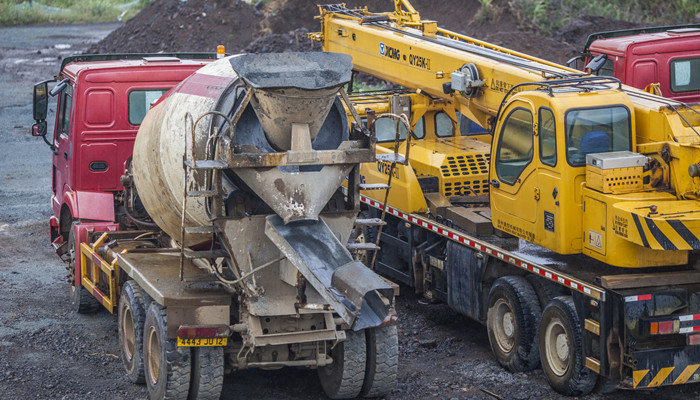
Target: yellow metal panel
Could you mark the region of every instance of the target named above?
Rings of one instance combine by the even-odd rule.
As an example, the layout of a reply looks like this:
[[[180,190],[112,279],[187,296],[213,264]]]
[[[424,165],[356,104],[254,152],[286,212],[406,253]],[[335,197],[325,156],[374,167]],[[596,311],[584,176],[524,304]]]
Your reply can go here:
[[[637,370],[633,371],[633,387],[636,388],[644,377],[646,376],[649,371],[648,369],[646,370]]]
[[[406,166],[397,164],[393,172],[393,176],[388,201],[391,205],[409,212],[423,213],[428,211],[428,207],[417,179],[413,170],[410,164]],[[378,161],[374,163],[366,163],[361,165],[361,182],[370,184],[375,183],[387,183],[391,164]],[[373,190],[371,191],[363,191],[362,194],[375,198],[384,199],[386,190]],[[393,153],[393,151],[377,146],[377,154],[389,153]]]
[[[656,250],[691,250],[698,245],[698,232],[700,232],[700,214],[698,210],[698,202],[694,200],[650,200],[644,201],[617,202],[613,207],[613,214],[621,221],[625,221],[629,227],[627,239],[639,245]],[[656,207],[655,213],[650,207]]]
[[[656,387],[661,385],[671,373],[674,369],[674,367],[665,367],[660,370],[654,378],[649,384],[648,387]]]
[[[585,234],[584,248],[591,250],[604,256],[606,255],[607,217],[607,208],[605,203],[599,200],[588,197],[584,197],[585,207],[583,222],[584,236]]]
[[[586,320],[585,318],[585,330],[586,330],[596,335],[600,335],[600,324],[596,321],[587,318]]]
[[[683,371],[676,379],[673,383],[674,385],[681,384],[685,384],[688,380],[693,375],[700,365],[700,364],[694,364],[686,367]]]
[[[586,367],[597,373],[600,373],[600,361],[594,358],[590,357],[586,357],[585,363]]]
[[[604,170],[588,165],[586,167],[586,183],[587,187],[604,193],[619,194],[641,191],[643,187],[643,181],[642,177],[643,171],[643,167],[620,168]]]

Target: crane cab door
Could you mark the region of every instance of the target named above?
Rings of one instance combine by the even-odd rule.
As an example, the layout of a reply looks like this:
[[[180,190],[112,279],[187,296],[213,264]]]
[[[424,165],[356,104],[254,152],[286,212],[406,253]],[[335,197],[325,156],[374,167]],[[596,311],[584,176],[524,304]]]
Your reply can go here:
[[[495,228],[522,238],[531,242],[535,242],[535,224],[538,213],[537,207],[540,194],[537,185],[537,166],[535,162],[535,117],[533,104],[519,99],[511,102],[502,113],[503,116],[496,127],[493,142],[495,146],[491,159],[490,174],[491,191],[490,195],[492,220]]]

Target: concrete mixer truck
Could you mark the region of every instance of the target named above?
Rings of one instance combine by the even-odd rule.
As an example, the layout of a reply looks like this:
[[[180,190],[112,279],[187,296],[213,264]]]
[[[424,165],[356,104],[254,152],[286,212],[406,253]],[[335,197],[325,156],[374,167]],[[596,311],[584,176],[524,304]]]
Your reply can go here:
[[[68,261],[73,309],[84,314],[102,306],[118,316],[118,337],[126,376],[135,383],[146,383],[151,399],[219,399],[225,369],[304,367],[317,369],[324,392],[331,398],[386,395],[393,387],[397,371],[398,348],[393,288],[352,256],[346,247],[359,211],[359,163],[375,160],[375,134],[359,120],[350,125],[341,100],[349,101],[341,87],[351,79],[351,57],[327,52],[231,56],[217,61],[188,59],[181,55],[135,56],[85,56],[65,62],[51,95],[59,95],[55,140],[46,139],[48,82],[37,83],[34,92],[35,135],[44,136],[58,159],[72,160],[54,171],[52,240],[58,252]]]

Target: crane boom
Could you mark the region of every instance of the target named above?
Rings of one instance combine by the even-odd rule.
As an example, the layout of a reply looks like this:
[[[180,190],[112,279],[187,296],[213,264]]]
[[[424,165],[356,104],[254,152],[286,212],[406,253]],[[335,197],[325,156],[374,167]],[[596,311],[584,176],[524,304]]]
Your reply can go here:
[[[396,11],[392,13],[373,14],[364,10],[348,9],[340,5],[320,5],[323,31],[312,38],[323,42],[324,51],[345,53],[353,56],[355,70],[410,88],[421,89],[432,96],[455,102],[457,109],[483,126],[487,126],[488,118],[496,114],[505,94],[515,85],[547,79],[560,79],[575,78],[584,75],[579,71],[437,27],[437,22],[422,20],[410,4],[402,0],[396,0]],[[457,74],[462,80],[462,92],[470,92],[471,96],[452,96],[453,82]],[[469,63],[476,66],[475,70],[468,68]],[[402,10],[406,5],[409,11]]]

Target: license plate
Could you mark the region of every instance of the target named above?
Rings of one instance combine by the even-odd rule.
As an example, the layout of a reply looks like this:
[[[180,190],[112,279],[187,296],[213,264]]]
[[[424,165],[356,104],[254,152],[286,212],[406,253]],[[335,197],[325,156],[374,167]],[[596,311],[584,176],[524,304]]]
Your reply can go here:
[[[177,340],[177,346],[182,347],[194,347],[217,346],[227,346],[227,338],[203,338],[189,339],[185,339],[178,337]]]

